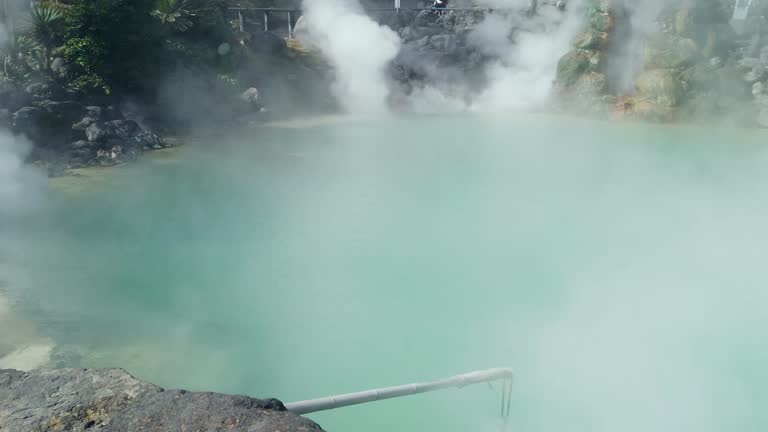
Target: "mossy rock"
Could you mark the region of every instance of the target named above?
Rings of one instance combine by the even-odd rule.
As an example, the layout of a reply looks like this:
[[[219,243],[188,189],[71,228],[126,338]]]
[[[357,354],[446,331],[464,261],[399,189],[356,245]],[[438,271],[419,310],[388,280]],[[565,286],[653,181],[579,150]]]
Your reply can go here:
[[[590,0],[587,5],[587,10],[590,17],[597,14],[606,13],[610,12],[612,0]]]
[[[697,91],[702,91],[706,92],[715,89],[719,86],[719,77],[715,69],[708,64],[704,63],[699,63],[685,70],[681,73],[679,78],[689,89]]]
[[[590,19],[590,27],[594,30],[606,33],[611,31],[613,27],[614,20],[611,14],[607,12],[600,12],[591,14]]]
[[[589,56],[589,64],[588,71],[593,72],[598,72],[603,70],[604,60],[605,62],[605,56],[603,52],[598,50],[592,50],[588,51]]]
[[[644,63],[646,67],[655,68],[675,68],[687,66],[694,64],[700,57],[698,46],[692,39],[684,38],[664,33],[657,33],[647,38],[644,48]]]
[[[591,50],[601,49],[607,45],[608,37],[607,33],[603,33],[592,29],[590,29],[577,35],[573,44],[576,49]]]
[[[623,119],[633,120],[656,123],[666,123],[672,121],[678,112],[673,108],[661,105],[645,99],[639,98],[634,98],[624,102],[628,107],[623,113]]]
[[[665,69],[653,69],[642,72],[636,81],[638,93],[645,99],[664,107],[673,107],[678,105],[684,93],[684,89],[681,82],[673,71]]]
[[[677,11],[674,16],[674,30],[676,35],[683,36],[688,36],[692,35],[694,26],[694,14],[692,10],[692,7],[688,6],[689,7],[684,7]]]
[[[573,87],[574,90],[577,95],[588,96],[599,96],[606,92],[607,86],[607,80],[605,75],[597,72],[589,72],[582,75],[576,82]]]
[[[574,49],[565,54],[558,62],[556,80],[561,86],[569,87],[576,83],[582,75],[591,69],[591,62],[592,56],[591,52],[586,50]]]

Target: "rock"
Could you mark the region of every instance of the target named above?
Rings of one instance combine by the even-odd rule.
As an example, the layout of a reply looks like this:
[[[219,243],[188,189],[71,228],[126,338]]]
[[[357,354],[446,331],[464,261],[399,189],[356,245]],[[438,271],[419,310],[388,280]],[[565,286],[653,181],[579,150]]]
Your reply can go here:
[[[224,56],[230,53],[231,51],[231,46],[229,43],[225,42],[218,46],[217,51],[220,56]]]
[[[589,50],[594,50],[603,48],[607,43],[608,37],[607,33],[603,33],[590,29],[578,35],[577,36],[574,42],[574,47],[578,49]]]
[[[96,162],[102,166],[109,166],[137,160],[143,152],[144,148],[142,144],[136,140],[130,139],[111,138],[106,141],[104,147],[96,151]]]
[[[107,121],[116,120],[121,120],[125,118],[122,113],[115,105],[110,105],[103,108],[102,113],[103,120]]]
[[[140,127],[135,121],[129,120],[111,120],[113,121],[101,122],[97,122],[92,124],[86,128],[86,135],[88,140],[96,142],[104,141],[111,138],[126,139],[134,137],[141,131]]]
[[[759,108],[757,109],[764,110],[762,109],[768,110],[768,95],[763,94],[759,94],[754,97],[754,104]]]
[[[610,13],[606,12],[602,12],[598,13],[593,13],[590,18],[590,24],[591,28],[599,32],[607,33],[611,31],[613,27],[613,18]]]
[[[417,15],[414,20],[414,26],[418,27],[422,27],[426,26],[435,25],[436,20],[437,16],[433,11],[427,10],[421,10]]]
[[[563,56],[558,63],[557,70],[556,80],[559,84],[567,87],[573,85],[586,72],[592,67],[592,56],[589,51],[584,50],[574,49]]]
[[[429,46],[433,49],[440,51],[446,51],[450,50],[453,46],[453,36],[448,34],[438,34],[440,35],[435,35],[429,38]]]
[[[624,117],[631,120],[636,120],[650,122],[663,123],[671,121],[675,113],[673,109],[669,107],[660,105],[646,100],[634,100],[627,102],[629,106],[624,113]]]
[[[135,142],[145,150],[156,149],[161,149],[166,147],[159,137],[151,132],[146,131],[142,131],[131,139],[135,141]]]
[[[54,83],[40,82],[29,83],[25,89],[28,94],[36,100],[40,100],[61,99],[67,97],[67,92],[60,86]]]
[[[745,74],[744,79],[746,82],[751,84],[756,82],[764,78],[766,72],[765,68],[761,65],[757,65],[751,70]]]
[[[644,59],[646,67],[651,68],[677,68],[694,64],[699,54],[697,46],[693,40],[679,37],[663,33],[658,33],[647,38],[644,48]]]
[[[80,120],[80,121],[74,124],[73,123],[72,129],[75,130],[80,131],[84,131],[90,126],[100,120],[98,118],[90,117],[92,116],[88,115],[84,117]]]
[[[258,89],[252,87],[246,90],[242,93],[240,97],[244,102],[251,103],[255,103],[257,102],[259,97],[259,93]]]
[[[70,128],[85,113],[85,108],[79,103],[72,101],[65,101],[61,102],[51,101],[45,101],[40,104],[41,107],[51,115],[51,120],[59,126]]]
[[[90,148],[94,147],[96,143],[84,140],[79,140],[74,142],[70,145],[71,149],[76,150],[82,149],[85,148]]]
[[[636,82],[638,91],[641,95],[654,103],[664,107],[673,107],[677,105],[683,93],[682,85],[671,71],[663,69],[655,69],[642,72]]]
[[[0,108],[0,127],[4,127],[9,128],[11,127],[12,114],[10,110],[4,108]]]
[[[14,113],[11,117],[12,130],[16,133],[25,135],[35,142],[40,143],[46,139],[48,131],[50,127],[50,115],[48,112],[36,107],[24,107]]]
[[[736,64],[737,68],[745,70],[750,70],[756,67],[761,65],[760,59],[752,57],[744,57],[739,60]]]
[[[22,108],[22,107],[31,105],[33,101],[31,96],[26,92],[24,90],[12,85],[7,85],[0,88],[0,108],[5,108],[12,112],[14,112]]]
[[[121,370],[49,369],[26,373],[13,370],[0,370],[0,424],[5,432],[87,431],[92,429],[102,432],[138,432],[151,430],[155,432],[201,431],[255,432],[322,432],[321,428],[312,421],[286,411],[282,402],[274,399],[256,399],[212,393],[197,393],[180,390],[167,390],[138,380]]]
[[[71,79],[73,75],[74,71],[74,67],[63,58],[57,56],[51,63],[51,72],[58,78],[65,81]]]
[[[576,94],[584,96],[599,96],[603,94],[607,87],[606,75],[594,72],[584,74],[580,77],[573,87]]]

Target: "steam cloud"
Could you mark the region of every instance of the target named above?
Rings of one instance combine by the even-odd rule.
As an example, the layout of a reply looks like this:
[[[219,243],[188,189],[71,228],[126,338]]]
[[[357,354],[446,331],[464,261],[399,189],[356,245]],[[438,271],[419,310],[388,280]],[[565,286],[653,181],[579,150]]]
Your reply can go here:
[[[481,111],[500,111],[534,109],[540,108],[549,101],[558,60],[569,48],[573,38],[583,25],[578,2],[572,2],[565,16],[552,8],[541,9],[539,17],[526,18],[518,14],[505,17],[490,14],[470,35],[470,41],[478,48],[494,56],[497,60],[488,65],[486,72],[490,82],[488,86],[474,101],[472,108]],[[515,0],[506,6],[521,8],[520,1]],[[516,30],[515,37],[511,42],[509,36]],[[527,7],[529,2],[523,2],[522,7]]]
[[[336,75],[333,92],[344,109],[350,113],[367,114],[385,112],[389,93],[386,71],[388,65],[396,56],[400,47],[400,40],[397,34],[389,28],[379,25],[366,15],[357,0],[305,0],[303,4],[307,27],[307,32],[312,44],[318,47],[334,66]]]

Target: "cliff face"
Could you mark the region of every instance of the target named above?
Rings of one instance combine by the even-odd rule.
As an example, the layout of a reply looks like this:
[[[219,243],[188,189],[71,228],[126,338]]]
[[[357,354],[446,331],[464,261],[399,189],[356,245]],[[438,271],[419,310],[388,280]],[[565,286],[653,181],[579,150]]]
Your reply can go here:
[[[157,386],[137,380],[122,370],[57,369],[22,372],[14,370],[0,370],[0,432],[92,431],[113,432],[167,431],[298,432],[323,431],[316,423],[286,411],[281,401],[273,399],[256,399],[212,393],[197,393],[180,390],[165,390]]]

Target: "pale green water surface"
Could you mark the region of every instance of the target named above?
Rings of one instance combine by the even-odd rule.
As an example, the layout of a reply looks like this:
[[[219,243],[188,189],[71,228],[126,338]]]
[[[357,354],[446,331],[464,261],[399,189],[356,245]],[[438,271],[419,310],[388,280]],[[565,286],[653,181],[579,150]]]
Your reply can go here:
[[[163,386],[295,400],[440,377],[482,368],[508,366],[518,371],[509,431],[614,431],[765,431],[768,426],[768,320],[768,135],[761,132],[599,123],[541,117],[461,116],[343,122],[296,129],[259,129],[118,169],[75,188],[53,189],[46,206],[4,223],[5,243],[0,249],[6,271],[0,291],[13,300],[17,312],[54,341],[53,366],[118,367]],[[499,420],[500,390],[478,387],[356,407],[310,416],[332,432],[495,431]]]

